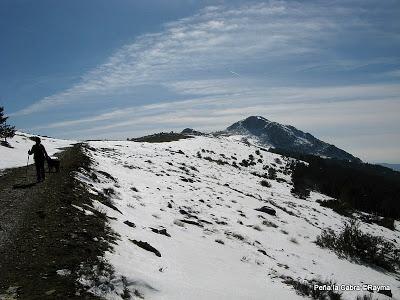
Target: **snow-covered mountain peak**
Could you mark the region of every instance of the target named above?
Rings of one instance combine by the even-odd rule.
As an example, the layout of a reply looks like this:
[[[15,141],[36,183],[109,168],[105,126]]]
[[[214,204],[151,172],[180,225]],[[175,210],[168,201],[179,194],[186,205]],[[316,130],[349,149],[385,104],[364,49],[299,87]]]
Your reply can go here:
[[[285,125],[272,121],[260,116],[251,116],[243,120],[237,122],[228,127],[225,131],[226,134],[243,135],[254,140],[257,140],[257,143],[266,147],[278,148],[283,150],[315,155],[332,158],[350,161],[361,161],[349,153],[330,144],[324,142],[318,139],[309,133],[304,132],[290,125]]]

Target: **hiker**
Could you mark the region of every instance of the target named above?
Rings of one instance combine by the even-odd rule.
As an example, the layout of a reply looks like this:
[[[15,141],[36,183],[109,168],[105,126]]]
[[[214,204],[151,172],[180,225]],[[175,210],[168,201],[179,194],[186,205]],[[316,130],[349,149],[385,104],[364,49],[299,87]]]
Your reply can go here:
[[[32,146],[32,149],[28,151],[28,154],[31,155],[33,154],[36,168],[37,178],[37,182],[41,182],[45,180],[45,172],[44,165],[45,161],[48,157],[48,155],[46,151],[44,146],[41,144],[41,140],[39,137],[35,137],[36,144]]]

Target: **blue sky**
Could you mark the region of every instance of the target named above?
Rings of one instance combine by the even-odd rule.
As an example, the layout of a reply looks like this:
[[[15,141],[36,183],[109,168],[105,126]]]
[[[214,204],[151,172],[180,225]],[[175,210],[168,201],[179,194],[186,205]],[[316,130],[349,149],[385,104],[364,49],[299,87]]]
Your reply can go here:
[[[4,105],[13,123],[25,131],[64,138],[126,138],[160,131],[177,130],[189,127],[207,131],[225,128],[233,122],[251,115],[261,115],[271,120],[295,126],[342,148],[367,161],[400,162],[400,1],[266,1],[114,0],[57,1],[47,0],[1,0],[0,5],[0,105]]]

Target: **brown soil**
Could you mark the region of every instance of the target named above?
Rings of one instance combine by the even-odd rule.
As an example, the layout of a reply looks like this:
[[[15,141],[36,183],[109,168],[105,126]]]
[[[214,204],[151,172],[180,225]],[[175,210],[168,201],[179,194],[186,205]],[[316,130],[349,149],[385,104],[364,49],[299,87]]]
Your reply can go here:
[[[100,272],[106,271],[112,272],[109,267],[99,259],[110,246],[115,237],[111,233],[107,225],[105,216],[91,208],[93,196],[74,178],[74,172],[82,168],[89,170],[90,162],[89,158],[84,155],[82,149],[83,145],[76,145],[65,150],[60,154],[61,168],[60,173],[47,173],[45,182],[35,184],[35,169],[33,165],[26,167],[7,170],[5,175],[0,176],[0,298],[15,299],[100,299],[86,292],[86,288],[77,283],[77,279],[82,275],[96,277],[92,270],[95,265]],[[70,204],[83,207],[94,214],[87,215]],[[57,274],[57,270],[71,270],[71,275],[62,276]]]

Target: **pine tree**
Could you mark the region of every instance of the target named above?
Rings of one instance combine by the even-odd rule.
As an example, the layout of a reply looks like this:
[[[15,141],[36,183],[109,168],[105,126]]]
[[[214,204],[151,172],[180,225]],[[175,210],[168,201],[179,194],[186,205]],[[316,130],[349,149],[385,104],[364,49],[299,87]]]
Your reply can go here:
[[[15,127],[7,124],[7,121],[8,117],[4,116],[4,107],[0,107],[0,138],[4,138],[4,143],[8,144],[7,143],[7,138],[11,138],[14,137],[15,133]]]

